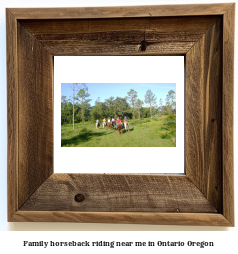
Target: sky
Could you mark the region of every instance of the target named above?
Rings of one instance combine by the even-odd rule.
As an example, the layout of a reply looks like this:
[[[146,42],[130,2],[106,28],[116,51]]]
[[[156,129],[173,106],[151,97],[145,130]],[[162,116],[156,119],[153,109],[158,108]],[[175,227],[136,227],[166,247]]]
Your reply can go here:
[[[128,92],[132,89],[136,91],[140,100],[144,101],[145,97],[146,91],[150,89],[157,97],[157,104],[159,107],[159,101],[161,97],[165,106],[165,102],[166,96],[170,90],[176,91],[176,83],[86,83],[88,88],[88,92],[91,96],[86,99],[91,99],[90,103],[92,107],[95,105],[95,101],[100,97],[100,102],[104,102],[104,101],[112,96],[115,98],[118,97],[122,97],[122,98],[126,97]],[[61,83],[61,96],[67,96],[67,99],[72,99],[72,83]],[[142,105],[145,107],[147,104]]]

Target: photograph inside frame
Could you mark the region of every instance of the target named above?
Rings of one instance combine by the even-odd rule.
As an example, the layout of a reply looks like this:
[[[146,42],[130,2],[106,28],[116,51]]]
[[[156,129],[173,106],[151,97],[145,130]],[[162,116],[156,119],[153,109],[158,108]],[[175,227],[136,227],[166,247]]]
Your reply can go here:
[[[176,83],[61,83],[61,147],[176,147]]]

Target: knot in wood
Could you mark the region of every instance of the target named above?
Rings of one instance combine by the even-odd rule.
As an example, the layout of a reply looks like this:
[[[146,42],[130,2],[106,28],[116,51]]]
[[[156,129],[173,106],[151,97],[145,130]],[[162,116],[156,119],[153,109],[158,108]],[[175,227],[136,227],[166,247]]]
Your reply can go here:
[[[146,51],[147,46],[147,42],[144,40],[142,41],[141,42],[140,50],[142,51]]]
[[[85,198],[83,194],[77,194],[76,196],[75,194],[74,200],[77,202],[82,202]]]

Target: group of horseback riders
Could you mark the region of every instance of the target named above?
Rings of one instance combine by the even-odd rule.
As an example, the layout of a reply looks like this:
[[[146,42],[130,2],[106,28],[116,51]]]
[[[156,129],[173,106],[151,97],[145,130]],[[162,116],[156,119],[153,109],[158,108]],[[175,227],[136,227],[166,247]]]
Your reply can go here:
[[[125,128],[126,130],[127,126],[129,129],[129,124],[127,120],[126,116],[124,117],[124,121],[123,124],[121,120],[119,116],[115,122],[115,120],[112,116],[111,120],[109,117],[106,121],[106,118],[103,118],[103,120],[102,125],[104,129],[107,125],[109,128],[112,127],[114,128],[116,125],[116,130],[118,126],[121,125],[121,128]],[[98,128],[100,124],[99,125],[99,121],[97,118],[96,123],[96,128]]]

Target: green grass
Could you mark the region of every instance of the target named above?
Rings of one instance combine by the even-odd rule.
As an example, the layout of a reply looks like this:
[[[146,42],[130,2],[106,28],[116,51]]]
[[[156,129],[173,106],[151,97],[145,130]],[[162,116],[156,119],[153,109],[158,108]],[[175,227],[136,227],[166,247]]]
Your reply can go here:
[[[128,133],[123,128],[121,136],[116,129],[108,129],[104,130],[101,124],[98,130],[97,128],[96,130],[95,123],[85,123],[75,124],[75,130],[73,130],[72,124],[62,125],[61,128],[61,146],[64,147],[176,147],[176,115],[166,116],[155,117],[152,119],[149,118],[141,120],[136,120],[134,123],[132,120],[129,122],[130,126],[130,132]]]

